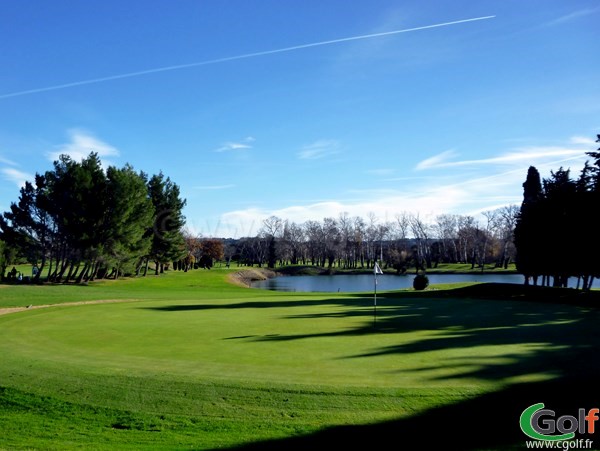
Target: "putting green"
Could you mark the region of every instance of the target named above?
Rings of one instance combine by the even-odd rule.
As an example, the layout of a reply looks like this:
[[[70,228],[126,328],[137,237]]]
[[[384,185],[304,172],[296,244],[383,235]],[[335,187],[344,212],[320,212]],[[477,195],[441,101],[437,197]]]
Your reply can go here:
[[[598,371],[589,354],[600,341],[597,310],[548,303],[469,299],[400,293],[380,295],[375,326],[371,295],[325,294],[276,294],[231,287],[215,280],[216,276],[202,273],[173,277],[171,283],[190,280],[211,282],[204,291],[193,284],[176,292],[142,289],[144,281],[124,282],[120,295],[116,284],[110,286],[111,299],[131,299],[137,284],[140,300],[82,305],[61,305],[0,316],[0,390],[9,389],[33,398],[26,401],[5,401],[5,416],[0,395],[0,425],[6,432],[6,443],[0,439],[0,447],[48,447],[50,442],[70,449],[78,422],[89,426],[99,421],[98,431],[84,433],[80,443],[108,448],[124,439],[111,436],[113,429],[127,426],[132,449],[139,445],[148,423],[167,431],[161,437],[164,447],[176,440],[202,448],[312,432],[331,425],[367,423],[408,416],[429,409],[500,391],[515,384],[557,380],[577,376],[577,368],[585,360],[588,372]],[[57,402],[70,404],[52,415],[40,406],[40,419],[59,422],[62,433],[58,443],[45,428],[20,442],[27,420],[19,420],[14,405],[52,405]],[[97,420],[98,409],[109,409],[105,420]],[[120,424],[125,411],[133,423]],[[102,288],[93,295],[100,300]],[[145,421],[146,415],[160,415]]]
[[[515,326],[504,322],[474,329],[455,324],[451,316],[444,327],[422,328],[423,314],[419,310],[435,308],[438,314],[451,312],[462,317],[478,316],[482,319],[495,316],[503,303],[463,301],[419,301],[391,299],[379,306],[379,325],[373,326],[373,310],[369,298],[313,297],[305,298],[272,297],[247,301],[205,301],[191,300],[135,302],[59,307],[17,313],[1,319],[0,352],[5,359],[31,360],[36,366],[100,374],[124,374],[143,377],[149,375],[189,380],[225,380],[326,386],[391,387],[421,387],[426,380],[429,387],[490,385],[488,380],[470,376],[471,371],[482,365],[501,365],[547,346],[546,341],[532,334],[529,341],[515,342],[509,338]],[[468,346],[450,347],[446,345],[476,333],[507,335],[497,344],[470,342]],[[401,352],[423,342],[445,344],[422,352]],[[568,323],[576,320],[556,317],[545,320],[544,325]],[[483,303],[488,309],[487,313],[480,312]]]

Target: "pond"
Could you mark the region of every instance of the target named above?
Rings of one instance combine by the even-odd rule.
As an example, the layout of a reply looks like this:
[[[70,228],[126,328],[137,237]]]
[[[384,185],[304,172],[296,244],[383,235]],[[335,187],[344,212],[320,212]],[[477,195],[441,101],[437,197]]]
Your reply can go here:
[[[360,274],[358,275],[330,275],[302,276],[284,276],[253,282],[252,287],[256,288],[279,291],[294,292],[353,292],[374,291],[374,277],[370,274]],[[489,282],[522,284],[524,279],[521,274],[428,274],[430,285],[435,284],[465,282]],[[414,274],[400,275],[383,274],[378,276],[377,290],[380,291],[412,288]],[[577,282],[576,278],[569,278],[569,287],[575,287]],[[594,280],[593,288],[600,288],[598,280]]]

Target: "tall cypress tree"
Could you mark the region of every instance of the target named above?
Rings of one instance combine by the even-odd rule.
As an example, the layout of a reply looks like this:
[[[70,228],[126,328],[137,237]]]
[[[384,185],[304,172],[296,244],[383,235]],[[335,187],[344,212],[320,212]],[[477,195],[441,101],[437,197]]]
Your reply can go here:
[[[515,234],[515,245],[517,249],[516,265],[518,271],[524,275],[525,279],[525,284],[529,284],[530,277],[536,285],[537,279],[541,272],[541,254],[543,246],[541,219],[543,208],[542,202],[544,198],[542,189],[541,178],[539,172],[534,166],[529,166],[526,180],[523,184],[524,196],[520,212],[518,216],[514,234]]]

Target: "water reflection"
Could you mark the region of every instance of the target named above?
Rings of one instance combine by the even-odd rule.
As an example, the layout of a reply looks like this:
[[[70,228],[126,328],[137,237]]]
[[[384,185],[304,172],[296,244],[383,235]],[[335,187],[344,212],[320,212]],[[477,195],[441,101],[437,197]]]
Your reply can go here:
[[[279,291],[316,292],[351,292],[374,291],[374,277],[370,274],[360,274],[358,275],[345,275],[293,276],[284,276],[255,282],[251,285],[256,288]],[[435,284],[465,282],[490,282],[523,284],[523,276],[519,274],[428,274],[430,284]],[[387,274],[378,276],[377,291],[412,288],[414,275],[392,275]],[[575,287],[577,283],[576,278],[570,278],[569,287]],[[598,282],[594,281],[594,288],[598,288]]]

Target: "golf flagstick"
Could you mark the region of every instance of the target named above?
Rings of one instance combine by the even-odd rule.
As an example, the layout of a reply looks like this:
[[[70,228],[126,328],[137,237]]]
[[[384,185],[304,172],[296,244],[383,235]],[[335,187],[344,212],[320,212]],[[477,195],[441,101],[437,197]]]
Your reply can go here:
[[[377,275],[379,274],[383,274],[383,272],[379,266],[377,262],[375,262],[374,269],[374,314],[373,325],[374,329],[376,327],[377,299]]]

